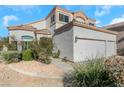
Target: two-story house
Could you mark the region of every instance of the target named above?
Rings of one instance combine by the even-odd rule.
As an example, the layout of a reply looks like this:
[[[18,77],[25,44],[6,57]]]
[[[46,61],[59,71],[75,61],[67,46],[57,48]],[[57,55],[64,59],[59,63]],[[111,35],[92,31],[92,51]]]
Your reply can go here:
[[[39,40],[42,37],[49,37],[53,38],[53,41],[56,47],[55,46],[54,50],[60,50],[60,57],[62,58],[66,57],[68,60],[77,62],[85,60],[89,57],[106,57],[117,54],[116,53],[116,34],[117,33],[97,27],[95,23],[97,21],[86,16],[83,12],[79,11],[75,12],[71,12],[57,6],[52,9],[52,10],[48,15],[47,17],[41,20],[35,22],[29,23],[23,25],[15,26],[9,26],[8,29],[9,30],[10,42],[16,41],[18,48],[18,50],[22,50],[26,47],[28,46],[28,42],[33,41],[31,40],[35,39]],[[21,45],[20,42],[24,44]]]

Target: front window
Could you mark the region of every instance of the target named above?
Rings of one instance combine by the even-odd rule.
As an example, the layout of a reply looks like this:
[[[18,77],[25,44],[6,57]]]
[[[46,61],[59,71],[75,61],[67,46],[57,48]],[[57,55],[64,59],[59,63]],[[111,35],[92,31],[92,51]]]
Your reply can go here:
[[[59,14],[59,21],[65,22],[69,22],[69,17],[65,15],[61,14]]]

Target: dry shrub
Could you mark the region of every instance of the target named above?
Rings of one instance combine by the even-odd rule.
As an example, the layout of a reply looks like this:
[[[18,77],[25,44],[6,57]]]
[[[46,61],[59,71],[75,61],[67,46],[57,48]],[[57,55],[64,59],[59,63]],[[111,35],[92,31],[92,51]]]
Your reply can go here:
[[[124,57],[118,56],[114,56],[110,57],[106,60],[105,61],[106,69],[111,73],[109,74],[115,77],[117,82],[117,86],[124,86]]]

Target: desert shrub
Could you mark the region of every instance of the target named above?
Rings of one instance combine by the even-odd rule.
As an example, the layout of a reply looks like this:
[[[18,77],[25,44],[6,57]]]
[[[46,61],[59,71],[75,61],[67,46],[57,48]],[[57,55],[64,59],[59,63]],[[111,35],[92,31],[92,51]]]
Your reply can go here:
[[[107,58],[105,62],[106,68],[110,73],[111,76],[112,74],[113,78],[114,76],[117,82],[117,86],[122,86],[120,87],[124,86],[124,58],[120,56],[113,56],[108,58]]]
[[[30,45],[30,49],[32,50],[34,59],[39,61],[43,63],[50,63],[51,62],[50,57],[51,56],[52,56],[53,45],[52,40],[51,38],[46,38],[44,37],[39,40],[41,41],[32,41],[32,43]]]
[[[44,50],[40,51],[40,53],[38,55],[38,61],[43,63],[50,64],[51,62],[50,56],[46,54]]]
[[[7,63],[18,62],[21,60],[21,53],[16,51],[9,51],[1,53],[1,56],[4,58],[5,62],[5,63],[9,64]]]
[[[33,57],[31,49],[28,49],[22,52],[22,60],[27,61],[33,60]]]
[[[116,86],[116,82],[114,77],[110,76],[108,71],[106,69],[104,64],[103,63],[104,61],[101,57],[100,59],[96,59],[88,60],[86,64],[81,64],[78,66],[74,67],[74,72],[73,70],[70,74],[66,74],[63,80],[64,80],[64,86],[80,87],[109,87],[109,86],[111,87]]]
[[[9,41],[9,37],[4,37],[2,38],[1,39],[2,45],[4,45],[9,49],[7,50],[13,51],[17,50],[17,43],[13,37],[12,41],[13,40],[10,44]]]
[[[53,43],[51,38],[48,38],[42,37],[39,42],[39,46],[40,44],[42,48],[46,50],[45,52],[49,55],[51,56],[52,55],[53,47]]]
[[[17,50],[17,42],[16,41],[12,41],[14,42],[11,42],[11,44],[8,44],[7,48],[8,46],[8,50]]]
[[[59,58],[60,54],[60,50],[56,51],[58,52],[52,54],[53,58]]]

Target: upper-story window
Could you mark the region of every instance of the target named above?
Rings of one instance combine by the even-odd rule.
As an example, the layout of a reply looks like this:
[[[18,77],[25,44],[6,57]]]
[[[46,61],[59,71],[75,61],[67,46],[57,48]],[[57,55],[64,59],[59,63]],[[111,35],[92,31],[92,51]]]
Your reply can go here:
[[[59,14],[59,21],[65,22],[69,22],[69,17],[65,15],[61,14]]]
[[[55,15],[52,15],[51,18],[51,22],[52,24],[55,20]]]
[[[89,23],[90,26],[94,26],[94,23]]]

